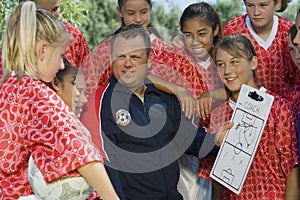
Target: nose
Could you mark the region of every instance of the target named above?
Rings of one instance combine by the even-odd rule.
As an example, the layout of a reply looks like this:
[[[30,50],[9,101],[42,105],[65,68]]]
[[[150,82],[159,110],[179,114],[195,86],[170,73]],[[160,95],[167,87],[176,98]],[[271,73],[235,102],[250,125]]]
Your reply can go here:
[[[130,57],[126,57],[124,61],[124,67],[129,68],[131,68],[132,64],[131,59]]]
[[[140,14],[138,12],[135,16],[135,24],[141,25],[142,19]]]
[[[230,65],[226,65],[224,68],[224,74],[230,74],[232,71],[232,69]]]
[[[61,61],[59,69],[62,70],[66,67],[65,66],[62,58]]]
[[[300,30],[298,30],[296,35],[293,41],[293,43],[294,43],[298,46],[300,46]]]
[[[194,37],[192,41],[192,45],[196,45],[195,46],[199,44],[200,42],[199,38],[198,37]]]
[[[85,94],[84,93],[83,91],[80,96],[80,100],[82,104],[86,104],[88,101],[88,100]]]
[[[259,15],[260,13],[260,9],[256,7],[254,7],[254,15]]]

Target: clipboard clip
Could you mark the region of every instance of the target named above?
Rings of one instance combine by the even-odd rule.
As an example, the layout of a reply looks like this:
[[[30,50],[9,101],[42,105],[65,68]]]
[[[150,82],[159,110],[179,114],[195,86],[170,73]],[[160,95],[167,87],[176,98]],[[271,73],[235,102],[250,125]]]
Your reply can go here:
[[[265,99],[260,95],[255,92],[257,91],[249,91],[248,96],[249,97],[256,101],[262,101]]]

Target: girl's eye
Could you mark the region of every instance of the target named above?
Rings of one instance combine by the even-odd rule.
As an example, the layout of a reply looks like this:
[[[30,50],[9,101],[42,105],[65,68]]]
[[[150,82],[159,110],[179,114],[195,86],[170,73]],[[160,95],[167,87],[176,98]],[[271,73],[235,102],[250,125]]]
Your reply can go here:
[[[216,63],[217,67],[219,67],[220,68],[225,66],[224,63],[217,63],[217,65]]]
[[[239,62],[237,60],[233,60],[231,63],[234,65],[238,64]]]
[[[184,37],[188,39],[192,38],[194,37],[190,34],[184,34]]]
[[[134,15],[134,12],[127,12],[127,15],[131,16],[129,15]]]

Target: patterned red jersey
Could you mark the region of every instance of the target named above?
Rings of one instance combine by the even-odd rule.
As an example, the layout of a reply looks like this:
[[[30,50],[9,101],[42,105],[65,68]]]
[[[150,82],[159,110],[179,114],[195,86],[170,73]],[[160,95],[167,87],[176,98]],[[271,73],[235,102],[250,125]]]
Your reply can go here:
[[[92,142],[88,131],[70,109],[56,93],[40,81],[24,76],[19,83],[16,76],[11,76],[0,87],[0,114],[1,118],[0,125],[1,134],[0,139],[0,155],[1,159],[0,166],[0,199],[18,199],[18,197],[28,195],[32,193],[27,175],[28,162],[30,155],[32,157],[48,183],[61,177],[76,176],[80,176],[76,169],[90,162],[98,161],[103,162],[100,152]]]
[[[76,28],[70,24],[66,22],[62,21],[62,23],[66,29],[71,35],[72,36],[71,40],[68,45],[67,52],[65,55],[66,58],[70,63],[72,65],[80,68],[84,61],[89,55],[90,54],[90,50],[87,42],[82,33]]]

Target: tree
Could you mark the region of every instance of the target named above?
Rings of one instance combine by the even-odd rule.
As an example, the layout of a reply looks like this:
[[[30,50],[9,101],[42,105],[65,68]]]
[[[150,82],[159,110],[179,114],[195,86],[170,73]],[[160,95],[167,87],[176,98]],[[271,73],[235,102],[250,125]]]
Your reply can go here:
[[[286,10],[282,13],[279,13],[277,14],[287,19],[292,22],[296,21],[295,20],[296,15],[299,8],[300,8],[300,4],[299,0],[298,1],[290,4],[289,5]]]
[[[88,15],[83,16],[79,28],[82,32],[86,38],[92,50],[97,46],[97,44],[110,35],[120,26],[121,22],[118,15],[116,11],[116,0],[89,0],[85,2],[88,11]]]
[[[74,26],[76,27],[80,26],[82,19],[84,16],[88,15],[88,12],[87,3],[90,1],[86,0],[61,0],[60,7],[61,5],[61,9],[60,18],[61,19],[68,22]]]
[[[180,30],[179,25],[179,20],[182,12],[180,8],[171,1],[166,1],[167,4],[170,11],[166,12],[164,6],[159,4],[155,4],[152,10],[152,15],[151,13],[152,18],[151,20],[153,25],[157,28],[160,35],[165,41],[170,42],[172,38],[176,35],[177,35]]]
[[[0,34],[1,41],[3,36],[6,20],[5,20],[9,15],[10,11],[11,13],[12,8],[16,6],[18,4],[18,0],[1,0],[0,3]]]
[[[86,6],[88,11],[88,15],[83,16],[79,28],[85,36],[89,44],[91,49],[93,49],[97,46],[99,42],[106,38],[114,32],[121,24],[121,20],[116,11],[116,0],[92,0],[86,2]],[[158,28],[160,33],[162,37],[168,41],[179,31],[179,24],[178,24],[181,11],[178,6],[174,6],[171,1],[169,4],[170,12],[166,13],[164,9],[163,5],[159,5],[155,4],[152,11],[152,18],[151,20],[154,26]]]
[[[61,15],[60,17],[61,19],[71,23],[72,25],[77,26],[80,24],[81,17],[85,14],[87,14],[86,2],[90,2],[87,0],[61,0]],[[3,36],[5,25],[6,20],[9,15],[14,7],[18,4],[19,0],[1,0],[0,3],[0,38],[4,37]]]
[[[223,25],[231,19],[242,14],[242,4],[241,0],[217,0],[216,3],[217,4],[212,4],[216,9],[220,16],[222,25]]]

